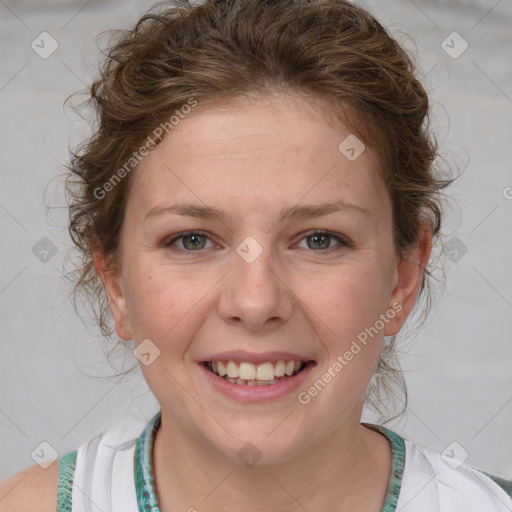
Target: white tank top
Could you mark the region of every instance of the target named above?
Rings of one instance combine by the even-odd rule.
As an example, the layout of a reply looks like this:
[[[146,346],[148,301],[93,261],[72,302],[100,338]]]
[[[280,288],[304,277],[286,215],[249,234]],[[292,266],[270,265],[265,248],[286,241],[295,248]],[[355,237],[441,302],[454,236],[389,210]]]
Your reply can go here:
[[[133,422],[120,422],[113,428],[89,440],[78,448],[59,459],[60,468],[58,494],[58,512],[160,512],[157,501],[151,455],[155,434],[160,425],[161,410],[150,421],[139,436],[140,428],[135,435]],[[420,447],[383,426],[363,423],[367,427],[384,434],[390,442],[392,450],[392,468],[385,502],[380,512],[512,512],[512,481],[508,481],[449,458],[453,453],[443,456],[432,450]]]

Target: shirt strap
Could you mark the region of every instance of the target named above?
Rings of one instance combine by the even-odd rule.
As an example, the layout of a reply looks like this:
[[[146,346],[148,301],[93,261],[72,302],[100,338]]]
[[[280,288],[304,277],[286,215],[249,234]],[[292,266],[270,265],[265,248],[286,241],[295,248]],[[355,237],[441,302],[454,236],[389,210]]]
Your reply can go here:
[[[482,470],[478,470],[490,478],[496,483],[512,498],[512,480],[506,480],[500,477],[493,475],[490,474]]]
[[[59,459],[59,472],[58,495],[58,503],[57,512],[72,512],[72,490],[73,478],[76,464],[77,452],[79,450],[73,450]]]

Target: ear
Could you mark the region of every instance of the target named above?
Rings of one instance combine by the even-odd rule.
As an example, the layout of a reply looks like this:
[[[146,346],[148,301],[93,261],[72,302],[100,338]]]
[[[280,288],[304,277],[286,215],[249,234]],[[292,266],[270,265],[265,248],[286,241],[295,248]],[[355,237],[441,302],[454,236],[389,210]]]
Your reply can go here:
[[[108,298],[108,304],[115,323],[115,329],[119,337],[126,340],[131,340],[133,337],[127,304],[126,296],[124,290],[120,269],[116,266],[110,264],[109,258],[105,257],[102,253],[94,251],[93,253],[94,265],[104,285]]]
[[[384,336],[391,336],[397,333],[404,324],[413,307],[424,277],[424,270],[430,256],[432,247],[432,229],[429,223],[421,221],[416,244],[413,248],[408,251],[406,255],[401,257],[397,265],[394,278],[395,286],[389,300],[388,308],[396,311],[396,315],[387,323],[384,332]]]

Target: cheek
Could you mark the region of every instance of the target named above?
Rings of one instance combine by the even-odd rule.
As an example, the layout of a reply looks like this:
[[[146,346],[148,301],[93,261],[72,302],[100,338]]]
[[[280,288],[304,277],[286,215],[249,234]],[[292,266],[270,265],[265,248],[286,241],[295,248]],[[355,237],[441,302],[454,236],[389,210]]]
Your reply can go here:
[[[320,361],[318,379],[310,388],[300,390],[318,405],[327,408],[334,422],[345,415],[349,407],[359,401],[374,372],[381,353],[383,334],[379,321],[381,316],[386,310],[388,295],[388,286],[378,265],[371,265],[368,261],[367,265],[354,265],[339,269],[317,280],[317,286],[302,289],[304,300],[310,310],[308,314],[326,350],[326,358]]]
[[[140,344],[140,353],[146,352],[147,346],[152,360],[146,365],[142,359],[140,365],[145,379],[159,403],[171,403],[175,407],[186,412],[191,405],[182,391],[182,386],[189,377],[186,368],[181,364],[196,333],[204,322],[203,314],[206,302],[200,299],[205,297],[213,284],[203,280],[182,276],[174,269],[156,266],[151,270],[140,273],[135,279],[134,293],[131,297],[131,319],[136,347]],[[148,338],[157,348],[145,342]]]
[[[323,339],[328,340],[335,346],[339,344],[344,346],[357,337],[360,332],[373,325],[386,308],[389,292],[389,288],[380,268],[367,260],[366,264],[354,264],[332,269],[328,273],[318,274],[308,282],[296,287],[300,289],[299,295],[313,314],[309,316],[316,322]]]
[[[190,336],[191,329],[199,322],[198,313],[201,309],[200,299],[206,295],[209,289],[208,284],[205,280],[194,280],[187,276],[182,276],[174,269],[166,269],[159,266],[138,274],[133,277],[134,286],[132,288],[133,292],[130,298],[131,305],[130,312],[134,335],[136,342],[146,338],[154,340],[156,344],[167,350],[171,346],[176,353],[183,349],[180,345],[180,340],[184,340]],[[182,336],[185,331],[188,336]]]

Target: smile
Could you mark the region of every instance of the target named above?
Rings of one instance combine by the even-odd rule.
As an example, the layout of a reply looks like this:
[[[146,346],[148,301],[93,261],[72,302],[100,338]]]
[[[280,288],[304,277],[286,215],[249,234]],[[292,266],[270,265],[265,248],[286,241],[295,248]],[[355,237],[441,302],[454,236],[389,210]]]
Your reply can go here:
[[[282,360],[264,362],[260,360],[253,363],[242,361],[226,360],[202,361],[198,365],[211,389],[239,402],[265,402],[275,400],[289,395],[303,383],[317,363],[313,360]]]

